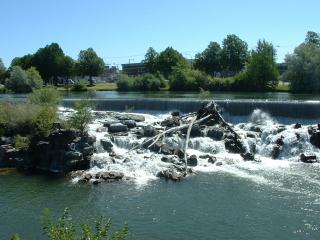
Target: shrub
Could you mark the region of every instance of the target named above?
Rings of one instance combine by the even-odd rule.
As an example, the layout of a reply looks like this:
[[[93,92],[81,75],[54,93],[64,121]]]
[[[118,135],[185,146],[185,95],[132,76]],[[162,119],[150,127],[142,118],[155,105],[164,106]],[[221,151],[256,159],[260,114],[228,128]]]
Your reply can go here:
[[[29,95],[28,100],[29,103],[33,104],[44,105],[48,105],[52,106],[57,105],[60,101],[60,92],[52,87],[45,87],[47,88],[38,89],[33,91],[33,93]]]
[[[52,215],[49,209],[45,209],[41,215],[41,219],[43,223],[43,230],[45,234],[49,240],[78,240],[82,239],[91,240],[124,240],[128,232],[128,227],[124,226],[117,231],[112,233],[110,232],[111,224],[111,220],[104,217],[100,218],[93,223],[95,223],[94,230],[91,229],[90,225],[86,223],[81,225],[80,224],[81,231],[79,232],[77,228],[72,221],[72,218],[67,208],[66,208],[62,216],[55,221],[52,219]],[[20,236],[16,234],[10,239],[15,240],[20,240]]]
[[[45,137],[49,136],[51,133],[53,129],[53,125],[55,121],[57,116],[55,107],[50,106],[42,106],[35,120],[36,128],[38,133]]]
[[[72,87],[71,86],[71,91],[87,91],[87,88],[85,84],[80,81],[76,81]]]
[[[27,137],[23,137],[18,134],[14,138],[14,145],[16,149],[27,151],[29,148],[31,143],[29,138]]]
[[[82,100],[75,103],[75,110],[76,110],[70,118],[70,119],[69,123],[70,127],[80,130],[83,133],[92,119],[92,116],[91,109],[89,101]]]
[[[38,89],[43,87],[43,80],[39,73],[35,67],[31,67],[26,71],[28,80],[28,84],[31,89]]]
[[[17,66],[13,66],[10,74],[10,78],[5,82],[5,87],[10,90],[17,93],[21,93],[30,92],[31,90],[31,89],[28,83],[28,76],[27,74],[21,67]]]
[[[160,86],[164,86],[164,80],[162,75],[144,74],[146,75],[134,77],[130,77],[126,75],[121,75],[119,81],[118,79],[117,86],[119,91],[156,91],[160,90]]]
[[[35,120],[40,109],[40,107],[36,105],[31,104],[19,103],[0,103],[0,128],[3,134],[15,135],[15,133],[19,133],[23,135],[31,133],[35,130]]]

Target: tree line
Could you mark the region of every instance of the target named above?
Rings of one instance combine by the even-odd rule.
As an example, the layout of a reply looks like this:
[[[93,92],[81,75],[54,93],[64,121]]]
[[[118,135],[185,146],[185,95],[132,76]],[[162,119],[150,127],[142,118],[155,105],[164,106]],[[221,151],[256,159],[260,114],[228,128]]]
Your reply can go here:
[[[292,92],[320,92],[320,38],[318,33],[309,31],[306,36],[305,41],[295,48],[294,53],[286,55],[285,62],[286,70],[280,78],[276,60],[276,50],[273,44],[263,39],[258,41],[255,49],[249,50],[246,42],[234,34],[226,36],[222,43],[210,42],[206,49],[196,55],[194,60],[187,59],[179,52],[171,47],[167,48],[159,53],[152,48],[148,49],[143,60],[149,73],[143,76],[133,77],[121,75],[117,84],[119,90],[139,90],[143,91],[156,90],[166,86],[175,91],[197,91],[201,89],[213,91],[223,90],[228,91],[272,91],[277,87],[279,79],[288,82]],[[36,53],[13,59],[10,67],[6,70],[0,58],[0,83],[4,83],[4,79],[9,79],[5,84],[9,87],[14,85],[14,81],[9,84],[11,80],[17,79],[17,76],[23,76],[24,82],[26,86],[21,89],[29,89],[39,87],[39,76],[34,72],[38,71],[45,83],[56,83],[57,78],[62,76],[66,77],[78,75],[88,76],[92,84],[92,76],[99,75],[104,71],[105,63],[92,48],[80,51],[77,61],[66,55],[56,42],[39,49]],[[29,72],[33,72],[32,77]]]
[[[61,47],[56,42],[39,49],[33,54],[28,54],[24,56],[14,58],[11,63],[11,65],[7,70],[0,58],[0,83],[5,83],[11,90],[10,86],[15,84],[14,76],[18,75],[22,77],[20,83],[26,86],[16,90],[20,93],[27,90],[22,88],[33,88],[34,86],[29,84],[27,79],[24,75],[29,71],[36,72],[44,82],[46,84],[50,83],[55,84],[57,83],[59,77],[85,76],[89,76],[89,83],[93,83],[92,77],[101,74],[105,68],[105,64],[102,58],[98,56],[96,52],[91,48],[80,51],[77,60],[72,59],[70,56],[65,55]],[[8,81],[4,82],[6,78]]]

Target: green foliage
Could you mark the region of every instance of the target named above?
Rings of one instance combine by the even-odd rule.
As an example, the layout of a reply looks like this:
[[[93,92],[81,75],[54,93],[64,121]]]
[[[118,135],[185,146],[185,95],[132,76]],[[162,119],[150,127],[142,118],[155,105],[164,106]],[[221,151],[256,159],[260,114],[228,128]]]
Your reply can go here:
[[[287,55],[285,61],[287,66],[287,70],[284,74],[283,78],[290,82],[290,89],[294,92],[320,92],[320,46],[318,43],[319,36],[311,35],[309,31],[305,42],[300,45],[295,49],[293,54]]]
[[[53,44],[47,45],[43,48],[39,48],[35,54],[29,54],[22,57],[18,57],[13,59],[10,66],[19,66],[24,69],[27,69],[31,67],[35,67],[39,72],[42,78],[48,83],[50,79],[55,79],[59,76],[71,76],[75,74],[75,61],[71,58],[65,55],[63,51],[60,46],[56,43],[51,43]]]
[[[11,135],[20,134],[24,135],[32,133],[35,129],[35,120],[40,109],[39,106],[30,104],[20,103],[9,103],[5,102],[0,104],[0,128],[4,134],[9,134]]]
[[[38,89],[43,87],[43,80],[39,73],[35,67],[28,68],[26,72],[28,80],[28,84],[31,89]]]
[[[11,240],[21,240],[20,236],[18,234],[14,234],[10,239]]]
[[[173,71],[174,66],[175,67],[186,68],[190,67],[187,61],[183,56],[182,54],[175,50],[171,47],[169,47],[160,53],[156,60],[156,63],[155,70],[159,71],[166,79],[170,76]]]
[[[28,83],[28,76],[26,72],[20,67],[18,66],[13,66],[10,74],[10,78],[6,81],[5,86],[8,89],[12,91],[17,93],[21,93],[30,92],[31,90],[31,89]]]
[[[223,41],[223,46],[221,54],[221,60],[222,68],[224,71],[228,71],[234,74],[240,72],[244,67],[248,58],[248,46],[246,42],[242,40],[237,36],[233,34],[232,35],[228,35]]]
[[[212,78],[204,73],[198,70],[181,68],[177,67],[178,68],[174,68],[173,72],[170,78],[170,89],[174,91],[197,91],[201,88],[206,89],[208,88],[208,85]]]
[[[87,91],[87,87],[86,86],[83,82],[79,81],[76,81],[71,88],[71,91]]]
[[[44,87],[46,88],[37,89],[32,92],[33,93],[28,96],[28,102],[32,104],[39,105],[44,105],[55,106],[59,103],[61,98],[60,95],[59,91],[58,91],[52,87]]]
[[[43,81],[38,71],[33,67],[29,68],[26,72],[19,66],[13,66],[12,69],[10,73],[10,77],[6,82],[5,84],[6,88],[14,92],[19,93],[24,93],[31,92],[33,88],[34,89],[37,89],[42,87],[43,85]]]
[[[128,227],[126,226],[113,233],[110,233],[111,224],[111,220],[103,217],[102,216],[99,220],[95,221],[95,228],[96,229],[92,230],[89,224],[81,224],[81,231],[80,236],[77,232],[77,227],[73,224],[71,216],[69,213],[68,209],[66,209],[61,217],[57,221],[53,221],[51,213],[48,209],[45,209],[41,217],[44,226],[43,229],[49,240],[124,240],[128,232]]]
[[[202,53],[196,54],[195,58],[194,67],[208,74],[213,75],[217,72],[221,72],[221,48],[218,42],[211,42],[208,46]]]
[[[157,63],[157,59],[159,55],[152,47],[150,47],[145,55],[145,59],[143,61],[146,65],[149,72],[152,73],[156,73],[157,71],[156,65]]]
[[[318,46],[320,46],[320,37],[318,33],[312,31],[308,31],[305,39],[305,43],[308,44],[314,44]]]
[[[276,55],[276,51],[272,44],[267,42],[264,40],[259,40],[256,49],[252,51],[251,56],[245,71],[245,78],[242,83],[244,88],[248,90],[262,91],[274,89],[278,83],[278,77],[279,75],[277,66],[275,60]]]
[[[15,148],[20,150],[27,151],[29,148],[31,143],[29,138],[28,137],[24,137],[18,134],[14,138],[14,144]]]
[[[164,81],[162,76],[160,75],[146,74],[142,76],[132,77],[130,77],[126,75],[120,75],[120,77],[117,83],[118,90],[121,91],[155,91],[160,90],[161,85],[164,85],[163,81]]]
[[[90,85],[93,85],[92,76],[96,76],[100,74],[104,71],[105,67],[105,64],[102,58],[100,58],[92,48],[88,48],[87,50],[81,50],[78,57],[78,63],[79,73],[84,76],[90,76]]]
[[[46,105],[41,107],[38,114],[37,115],[35,120],[37,132],[42,135],[42,136],[47,137],[51,134],[53,129],[53,125],[57,117],[56,110],[53,106]]]
[[[71,117],[70,118],[69,125],[72,129],[73,128],[80,130],[83,133],[86,129],[88,125],[92,120],[92,115],[91,110],[92,106],[91,106],[89,101],[87,100],[82,100],[75,103],[75,111]]]
[[[2,83],[4,81],[6,73],[6,69],[3,62],[1,58],[0,59],[0,83]]]
[[[211,96],[210,91],[205,90],[201,88],[200,87],[199,98],[202,99],[207,100],[211,98]]]

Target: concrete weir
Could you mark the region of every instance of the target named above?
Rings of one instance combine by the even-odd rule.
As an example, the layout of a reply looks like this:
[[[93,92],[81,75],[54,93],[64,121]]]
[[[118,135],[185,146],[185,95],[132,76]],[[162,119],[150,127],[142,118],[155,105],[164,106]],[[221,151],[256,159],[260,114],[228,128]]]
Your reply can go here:
[[[247,116],[252,113],[256,109],[260,109],[267,112],[273,116],[293,118],[316,119],[320,119],[320,102],[316,101],[312,102],[304,101],[273,101],[251,100],[216,100],[216,102],[222,110],[224,114],[235,116]],[[113,111],[123,111],[127,109],[132,109],[135,111],[168,111],[177,110],[183,112],[191,112],[196,111],[204,104],[209,101],[199,100],[171,99],[94,99],[96,110]],[[63,106],[68,107],[73,107],[75,99],[63,99]]]

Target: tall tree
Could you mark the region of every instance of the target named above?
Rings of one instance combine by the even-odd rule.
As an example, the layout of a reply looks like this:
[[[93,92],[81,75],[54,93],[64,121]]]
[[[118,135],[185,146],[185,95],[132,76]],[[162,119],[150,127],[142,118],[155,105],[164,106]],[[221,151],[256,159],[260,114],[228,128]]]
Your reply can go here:
[[[256,90],[261,91],[273,89],[277,85],[279,73],[275,59],[276,57],[276,51],[272,44],[264,40],[259,40],[256,49],[252,51],[250,59],[248,63],[246,71],[247,87],[253,89],[251,90]]]
[[[34,65],[33,61],[34,57],[34,55],[30,54],[28,54],[22,57],[18,57],[14,58],[11,62],[11,67],[15,66],[19,66],[23,69],[25,70],[33,66]]]
[[[312,31],[308,31],[305,39],[305,43],[308,44],[314,44],[320,46],[320,37],[318,33]]]
[[[157,59],[155,69],[165,76],[164,77],[168,78],[171,74],[173,70],[174,67],[179,67],[184,68],[189,66],[188,62],[187,61],[183,56],[183,55],[176,50],[171,47],[169,47],[160,53]]]
[[[311,35],[308,31],[305,42],[301,44],[295,49],[293,54],[287,55],[285,61],[287,66],[287,70],[284,74],[284,78],[290,82],[290,87],[292,91],[297,92],[320,92],[320,46],[317,42],[317,37],[313,34]]]
[[[3,62],[1,58],[0,59],[0,82],[1,84],[4,80],[6,73],[6,67],[5,67]]]
[[[221,54],[221,61],[223,70],[228,71],[233,74],[234,74],[241,71],[244,67],[248,58],[248,46],[246,42],[242,40],[237,36],[233,34],[232,35],[228,35],[223,41],[223,46]]]
[[[220,62],[221,56],[221,48],[218,42],[210,42],[210,43],[206,49],[201,53],[200,53],[195,56],[195,60],[194,67],[207,73],[207,74],[214,75],[216,71],[217,72],[221,71],[221,66]]]
[[[145,55],[145,59],[143,61],[146,65],[147,68],[150,73],[155,73],[157,71],[156,68],[156,62],[159,55],[151,46],[147,51],[147,53]]]
[[[87,50],[81,50],[78,57],[78,63],[79,73],[84,76],[89,76],[89,79],[90,85],[93,85],[93,81],[92,77],[100,74],[103,73],[103,72],[105,68],[105,64],[102,58],[100,58],[97,54],[92,48],[88,48]]]

